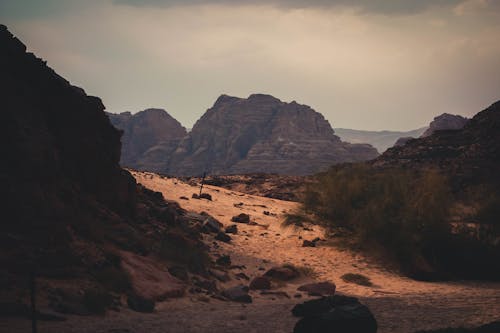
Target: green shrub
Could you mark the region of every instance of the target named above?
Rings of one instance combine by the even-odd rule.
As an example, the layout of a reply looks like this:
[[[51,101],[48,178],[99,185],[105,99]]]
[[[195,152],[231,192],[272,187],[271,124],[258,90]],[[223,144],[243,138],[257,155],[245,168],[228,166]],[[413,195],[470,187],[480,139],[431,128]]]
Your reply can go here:
[[[307,189],[303,205],[305,211],[316,214],[329,227],[341,226],[353,231],[358,243],[368,247],[376,246],[383,249],[385,253],[401,264],[413,262],[417,256],[423,253],[429,254],[427,260],[434,261],[434,255],[439,248],[438,244],[451,232],[447,221],[449,213],[451,195],[445,178],[433,169],[418,173],[402,170],[375,170],[363,165],[349,165],[333,168],[328,172],[318,175],[316,182]]]

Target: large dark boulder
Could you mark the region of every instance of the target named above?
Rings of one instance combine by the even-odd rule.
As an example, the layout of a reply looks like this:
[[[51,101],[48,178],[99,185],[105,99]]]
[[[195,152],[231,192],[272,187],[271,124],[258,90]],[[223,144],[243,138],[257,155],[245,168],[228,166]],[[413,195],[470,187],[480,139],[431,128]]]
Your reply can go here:
[[[320,333],[328,333],[332,332],[341,333],[376,333],[378,328],[375,318],[367,307],[359,302],[356,298],[343,296],[331,296],[315,300],[307,301],[294,307],[292,311],[293,315],[304,317],[296,323],[293,333],[307,333],[311,332]]]

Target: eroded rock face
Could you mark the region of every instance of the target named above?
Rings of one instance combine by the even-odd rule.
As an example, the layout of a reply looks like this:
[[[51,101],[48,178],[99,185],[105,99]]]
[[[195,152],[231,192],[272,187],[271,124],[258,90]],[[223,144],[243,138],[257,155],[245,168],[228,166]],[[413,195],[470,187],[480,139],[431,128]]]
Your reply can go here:
[[[400,167],[417,169],[426,168],[438,168],[451,177],[453,188],[456,192],[467,185],[481,184],[500,185],[500,177],[498,172],[500,165],[500,100],[486,109],[478,113],[464,125],[462,129],[454,130],[439,130],[432,135],[408,141],[405,145],[388,149],[385,153],[370,163],[376,167]]]
[[[174,175],[199,175],[206,171],[211,174],[240,174],[256,172],[287,174],[310,174],[326,168],[335,163],[359,161],[375,158],[379,153],[370,145],[344,143],[337,137],[327,120],[319,113],[307,106],[295,102],[285,103],[269,95],[255,94],[246,99],[222,95],[194,126],[188,136],[181,143],[163,172]]]
[[[435,131],[444,130],[458,130],[464,127],[464,126],[468,121],[470,119],[457,115],[453,115],[445,113],[434,118],[434,120],[429,124],[429,128],[423,133],[421,137],[426,137],[432,135]]]
[[[125,112],[118,114],[106,113],[115,127],[123,131],[121,163],[124,166],[142,170],[154,171],[158,171],[168,163],[168,158],[175,150],[181,139],[187,135],[186,129],[175,119],[162,109],[147,109],[134,114],[129,112]]]

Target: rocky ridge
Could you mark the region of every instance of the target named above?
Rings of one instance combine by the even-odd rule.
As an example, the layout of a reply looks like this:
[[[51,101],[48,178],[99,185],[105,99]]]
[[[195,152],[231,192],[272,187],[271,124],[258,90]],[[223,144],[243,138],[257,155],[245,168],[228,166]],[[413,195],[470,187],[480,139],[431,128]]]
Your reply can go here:
[[[365,144],[351,144],[343,142],[337,137],[327,120],[319,113],[306,106],[294,102],[286,103],[269,95],[255,94],[245,99],[224,95],[220,96],[212,107],[197,121],[192,130],[179,144],[173,153],[169,154],[167,149],[151,158],[152,152],[146,153],[146,160],[156,159],[156,163],[140,163],[140,169],[145,170],[149,169],[166,174],[178,176],[198,176],[206,172],[210,174],[242,174],[259,172],[298,175],[310,174],[327,168],[332,164],[361,161],[375,158],[378,154],[374,148]]]
[[[122,140],[122,153],[120,163],[128,167],[153,171],[157,171],[161,166],[161,161],[164,156],[168,156],[173,153],[182,138],[187,135],[186,129],[163,109],[148,109],[135,113],[125,112],[118,114],[106,113],[114,126],[123,131]]]

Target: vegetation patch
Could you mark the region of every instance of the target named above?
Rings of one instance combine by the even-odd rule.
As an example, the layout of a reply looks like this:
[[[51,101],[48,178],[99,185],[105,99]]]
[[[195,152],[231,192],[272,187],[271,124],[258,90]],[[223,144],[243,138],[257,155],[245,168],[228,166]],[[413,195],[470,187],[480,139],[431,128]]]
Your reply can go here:
[[[353,283],[358,285],[371,287],[373,284],[368,277],[365,276],[361,274],[353,273],[348,273],[341,276],[342,280],[349,283]]]

